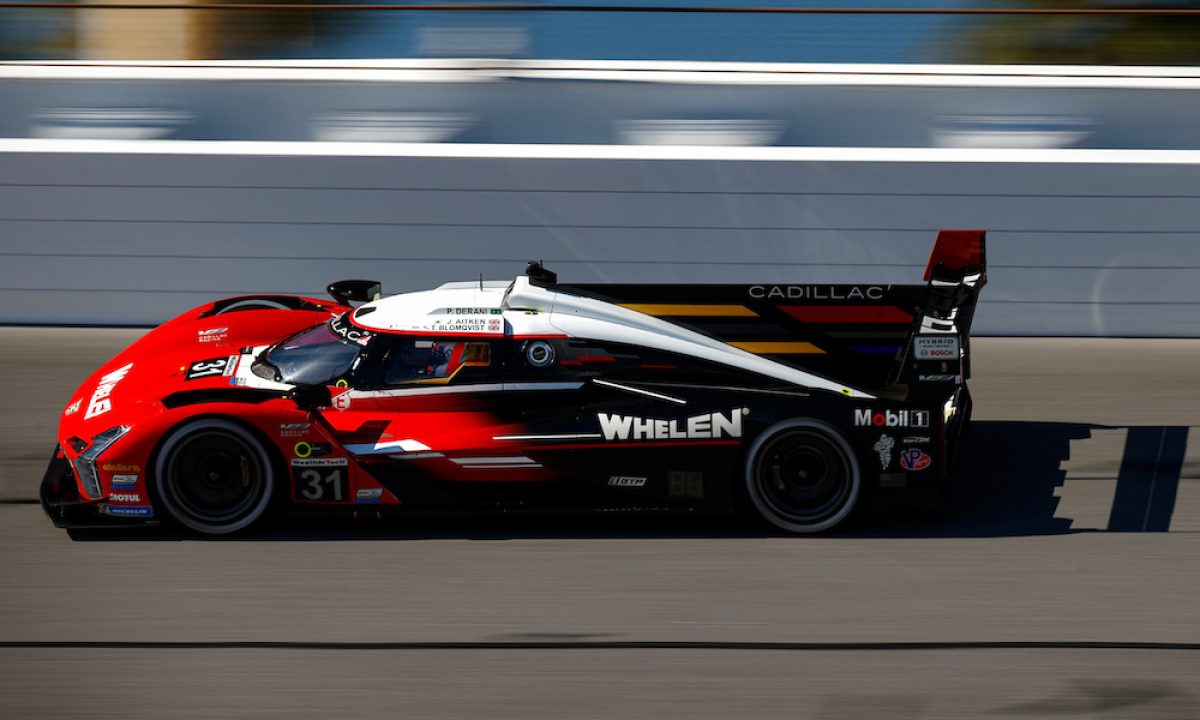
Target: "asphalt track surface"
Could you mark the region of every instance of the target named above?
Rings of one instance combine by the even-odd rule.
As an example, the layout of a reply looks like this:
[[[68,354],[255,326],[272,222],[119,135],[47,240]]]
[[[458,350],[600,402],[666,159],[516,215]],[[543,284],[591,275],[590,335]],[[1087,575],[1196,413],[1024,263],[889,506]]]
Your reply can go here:
[[[138,331],[0,328],[0,371],[6,379],[6,404],[0,419],[0,718],[625,718],[1200,718],[1200,432],[1200,341],[985,339],[975,341],[975,423],[952,509],[943,517],[884,507],[845,532],[820,537],[786,538],[739,519],[619,517],[335,523],[314,527],[289,522],[248,537],[214,541],[135,533],[73,541],[49,523],[32,499],[53,442],[55,418],[78,383]]]

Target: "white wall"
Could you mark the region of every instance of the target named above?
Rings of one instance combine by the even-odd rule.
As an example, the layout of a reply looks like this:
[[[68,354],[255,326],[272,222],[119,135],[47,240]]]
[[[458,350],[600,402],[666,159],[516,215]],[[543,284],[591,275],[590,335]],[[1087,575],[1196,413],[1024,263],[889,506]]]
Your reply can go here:
[[[977,334],[1200,337],[1200,161],[1194,151],[1069,150],[1019,151],[892,150],[804,148],[682,148],[515,145],[333,145],[318,143],[115,142],[0,140],[0,323],[71,324],[153,324],[217,296],[260,291],[321,294],[328,281],[351,277],[379,278],[389,292],[422,288],[449,280],[512,277],[528,259],[543,259],[566,282],[917,282],[938,228],[983,228],[989,230],[990,281],[976,321]]]

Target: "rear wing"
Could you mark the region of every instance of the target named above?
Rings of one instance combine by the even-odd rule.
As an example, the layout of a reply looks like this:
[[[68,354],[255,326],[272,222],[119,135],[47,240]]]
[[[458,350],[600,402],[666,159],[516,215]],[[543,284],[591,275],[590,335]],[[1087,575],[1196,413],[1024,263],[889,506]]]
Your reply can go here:
[[[960,384],[970,377],[970,330],[979,293],[986,282],[986,232],[979,230],[944,230],[939,232],[925,270],[924,279],[928,284],[927,297],[905,359],[898,380],[916,386],[951,383]]]
[[[986,282],[985,231],[939,231],[925,271],[925,285],[849,284],[659,285],[637,284],[595,284],[558,286],[559,290],[595,297],[666,320],[775,361],[869,390],[904,390],[910,395],[942,395],[969,377],[969,333],[978,294]]]

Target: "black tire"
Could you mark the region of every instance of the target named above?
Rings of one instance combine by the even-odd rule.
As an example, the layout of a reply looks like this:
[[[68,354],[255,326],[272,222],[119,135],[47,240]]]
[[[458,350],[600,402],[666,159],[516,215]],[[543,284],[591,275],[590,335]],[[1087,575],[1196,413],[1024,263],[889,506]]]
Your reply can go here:
[[[214,315],[222,315],[240,311],[261,310],[289,310],[288,306],[280,302],[271,300],[259,299],[248,299],[235,302],[223,308]]]
[[[855,454],[843,434],[827,423],[810,419],[798,419],[780,422],[767,429],[753,443],[747,455],[745,470],[746,489],[752,504],[763,519],[780,529],[795,533],[815,533],[831,529],[846,520],[852,513],[862,494],[862,477]]]
[[[219,418],[203,418],[184,424],[171,433],[159,451],[155,465],[154,485],[159,504],[171,520],[192,531],[213,535],[234,533],[249,527],[262,519],[269,511],[275,492],[275,471],[268,452],[252,433],[237,423]]]

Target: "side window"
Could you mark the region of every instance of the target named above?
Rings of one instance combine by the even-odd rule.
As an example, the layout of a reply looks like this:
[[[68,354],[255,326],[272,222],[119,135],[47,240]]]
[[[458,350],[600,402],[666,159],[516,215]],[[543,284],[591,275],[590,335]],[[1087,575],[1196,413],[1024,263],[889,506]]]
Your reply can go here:
[[[487,342],[448,340],[413,339],[402,341],[391,350],[385,362],[384,373],[384,384],[391,385],[413,383],[447,383],[465,367],[488,367],[491,363],[491,345]]]

